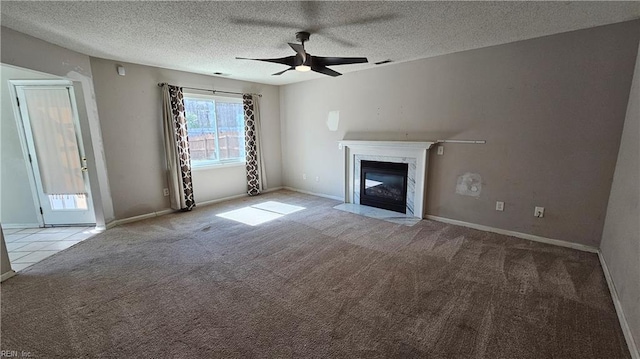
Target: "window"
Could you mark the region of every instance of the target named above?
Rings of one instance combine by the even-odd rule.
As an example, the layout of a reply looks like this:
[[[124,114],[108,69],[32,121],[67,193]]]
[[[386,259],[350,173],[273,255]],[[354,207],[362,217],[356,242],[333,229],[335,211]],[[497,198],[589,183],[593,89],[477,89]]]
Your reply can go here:
[[[189,94],[184,97],[185,110],[191,159],[191,163],[195,167],[219,165],[229,163],[245,162],[244,120],[243,105],[241,99]]]

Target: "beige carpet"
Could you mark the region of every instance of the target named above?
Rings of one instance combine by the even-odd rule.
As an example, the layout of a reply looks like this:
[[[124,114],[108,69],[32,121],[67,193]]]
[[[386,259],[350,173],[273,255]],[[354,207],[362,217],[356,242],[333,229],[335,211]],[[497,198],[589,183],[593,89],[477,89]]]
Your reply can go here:
[[[630,358],[598,259],[594,254],[428,221],[407,227],[331,209],[339,202],[287,191],[282,191],[116,227],[44,260],[1,285],[1,350],[31,351],[33,358],[69,358],[92,357],[125,358],[498,358]],[[306,209],[254,227],[214,216],[218,213],[270,200],[301,206]]]

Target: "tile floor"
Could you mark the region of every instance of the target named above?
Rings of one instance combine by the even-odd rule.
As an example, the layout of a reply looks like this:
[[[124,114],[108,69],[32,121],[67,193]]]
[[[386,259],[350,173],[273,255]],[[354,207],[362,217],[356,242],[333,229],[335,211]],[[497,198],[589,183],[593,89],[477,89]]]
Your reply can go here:
[[[70,247],[100,232],[93,227],[55,227],[53,228],[3,229],[9,257],[14,271],[18,272],[43,259],[60,251]]]

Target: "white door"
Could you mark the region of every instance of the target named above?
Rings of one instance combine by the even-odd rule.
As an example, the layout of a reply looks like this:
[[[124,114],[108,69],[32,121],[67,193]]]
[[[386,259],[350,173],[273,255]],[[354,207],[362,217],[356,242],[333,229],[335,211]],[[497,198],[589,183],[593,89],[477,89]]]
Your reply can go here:
[[[95,215],[90,197],[86,158],[84,154],[73,87],[69,85],[16,85],[15,89],[29,160],[34,176],[36,190],[44,225],[81,225],[95,224]]]

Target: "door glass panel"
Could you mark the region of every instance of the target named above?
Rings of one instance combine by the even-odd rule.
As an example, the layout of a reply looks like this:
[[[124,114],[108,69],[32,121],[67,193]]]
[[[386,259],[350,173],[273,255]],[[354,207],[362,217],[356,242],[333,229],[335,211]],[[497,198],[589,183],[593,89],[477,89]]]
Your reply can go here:
[[[89,190],[88,175],[82,145],[78,114],[75,105],[75,97],[72,85],[50,84],[16,85],[16,93],[18,98],[21,118],[24,126],[26,145],[28,147],[30,163],[33,171],[37,195],[44,225],[95,224],[95,216]]]
[[[48,195],[49,200],[50,204],[52,210],[56,211],[67,210],[84,210],[88,209],[87,204],[86,196],[82,194],[76,195]]]
[[[85,188],[76,136],[73,113],[67,88],[53,89],[26,88],[24,92],[28,105],[28,112],[38,163],[44,194],[80,194],[85,193]]]

